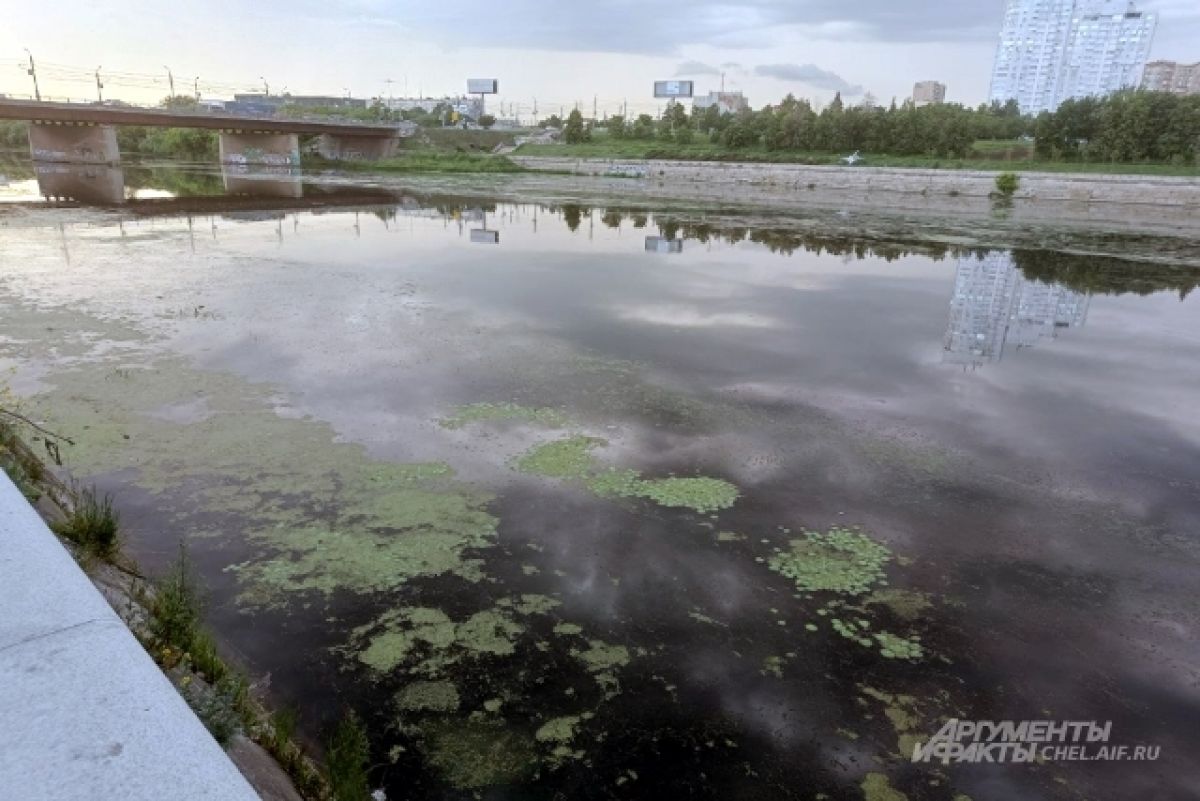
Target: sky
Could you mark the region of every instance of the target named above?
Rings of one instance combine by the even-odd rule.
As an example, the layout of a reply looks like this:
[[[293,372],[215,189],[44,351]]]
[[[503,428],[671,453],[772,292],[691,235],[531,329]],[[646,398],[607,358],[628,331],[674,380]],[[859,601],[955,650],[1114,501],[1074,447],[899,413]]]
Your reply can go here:
[[[224,97],[269,86],[271,93],[436,96],[463,93],[468,77],[498,78],[501,93],[488,101],[490,110],[514,109],[529,116],[536,100],[539,117],[578,105],[586,112],[617,113],[627,102],[630,112],[656,111],[652,81],[679,78],[695,80],[697,95],[721,87],[743,90],[756,108],[790,93],[824,104],[839,90],[850,100],[871,92],[881,103],[908,98],[915,81],[933,79],[948,84],[947,100],[974,105],[985,100],[1004,0],[696,0],[666,3],[661,0],[599,0],[568,2],[521,0],[288,0],[194,0],[184,3],[155,0],[58,0],[45,4],[0,0],[0,94],[29,95],[33,84],[23,68],[27,47],[38,63],[43,96],[96,99],[93,72],[99,67],[106,97],[148,103],[168,94],[168,68],[180,93],[191,92],[198,81],[203,96]],[[1200,0],[1141,0],[1136,7],[1161,16],[1150,57],[1200,62]]]

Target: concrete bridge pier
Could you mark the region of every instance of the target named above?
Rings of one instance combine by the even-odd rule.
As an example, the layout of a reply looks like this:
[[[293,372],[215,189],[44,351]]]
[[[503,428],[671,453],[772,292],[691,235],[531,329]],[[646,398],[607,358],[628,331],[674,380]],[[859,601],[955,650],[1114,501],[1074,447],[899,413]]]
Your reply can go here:
[[[116,130],[113,125],[63,122],[54,123],[34,121],[28,125],[28,135],[32,157],[35,162],[51,162],[98,165],[119,165],[120,159]]]
[[[318,144],[318,152],[324,158],[334,160],[376,160],[390,158],[396,155],[400,140],[399,136],[375,136],[332,134],[321,134]]]
[[[246,164],[300,167],[299,143],[298,134],[237,131],[221,131],[219,135],[219,157],[222,164]]]

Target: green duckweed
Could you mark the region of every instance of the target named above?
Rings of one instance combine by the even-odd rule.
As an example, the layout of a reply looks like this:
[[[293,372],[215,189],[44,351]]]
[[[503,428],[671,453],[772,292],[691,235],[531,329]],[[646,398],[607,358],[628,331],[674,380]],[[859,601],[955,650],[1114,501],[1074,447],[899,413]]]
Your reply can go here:
[[[421,727],[422,749],[429,763],[453,787],[466,790],[517,783],[533,772],[537,765],[537,753],[533,740],[529,735],[494,720],[440,718]]]
[[[440,425],[448,429],[458,429],[471,423],[502,421],[514,421],[537,424],[551,428],[560,428],[568,424],[568,418],[562,411],[547,407],[532,408],[509,402],[490,403],[482,402],[457,407],[452,415],[439,420]]]
[[[888,549],[865,534],[851,529],[833,528],[826,533],[805,532],[803,537],[790,540],[790,549],[772,556],[768,562],[771,569],[793,580],[800,592],[832,592],[844,595],[862,595],[884,580],[884,567],[892,556]]]
[[[455,685],[447,681],[418,681],[405,686],[397,695],[396,704],[401,711],[416,712],[434,711],[439,712],[451,712],[458,709],[460,702],[459,694]]]

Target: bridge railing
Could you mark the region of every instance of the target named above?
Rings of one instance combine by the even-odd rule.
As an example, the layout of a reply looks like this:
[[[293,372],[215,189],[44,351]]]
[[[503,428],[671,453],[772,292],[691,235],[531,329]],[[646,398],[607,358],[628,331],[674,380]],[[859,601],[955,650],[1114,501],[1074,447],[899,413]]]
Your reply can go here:
[[[379,121],[346,115],[279,113],[280,108],[261,108],[252,109],[219,107],[200,104],[186,107],[167,107],[159,105],[141,105],[118,101],[101,101],[80,98],[58,97],[43,95],[39,101],[48,104],[149,112],[185,117],[202,115],[229,116],[247,119],[273,119],[302,122],[352,124],[357,126],[399,129],[406,129],[410,126],[404,122]],[[34,95],[0,94],[0,101],[13,100],[38,102]]]

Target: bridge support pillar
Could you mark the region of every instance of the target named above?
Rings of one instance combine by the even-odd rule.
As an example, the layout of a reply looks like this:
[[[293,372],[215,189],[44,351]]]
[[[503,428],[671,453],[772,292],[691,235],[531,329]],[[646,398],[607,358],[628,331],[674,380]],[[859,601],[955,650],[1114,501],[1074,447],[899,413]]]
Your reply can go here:
[[[34,121],[28,125],[28,135],[32,157],[35,162],[51,162],[98,165],[119,165],[120,157],[115,127],[111,125],[98,125],[63,123],[47,123]]]
[[[219,135],[219,151],[221,164],[247,164],[300,167],[300,160],[298,134],[288,134],[252,132],[232,132],[222,131]]]
[[[322,134],[319,139],[318,152],[324,158],[334,160],[376,160],[390,158],[396,154],[400,140],[399,136],[372,136]]]

